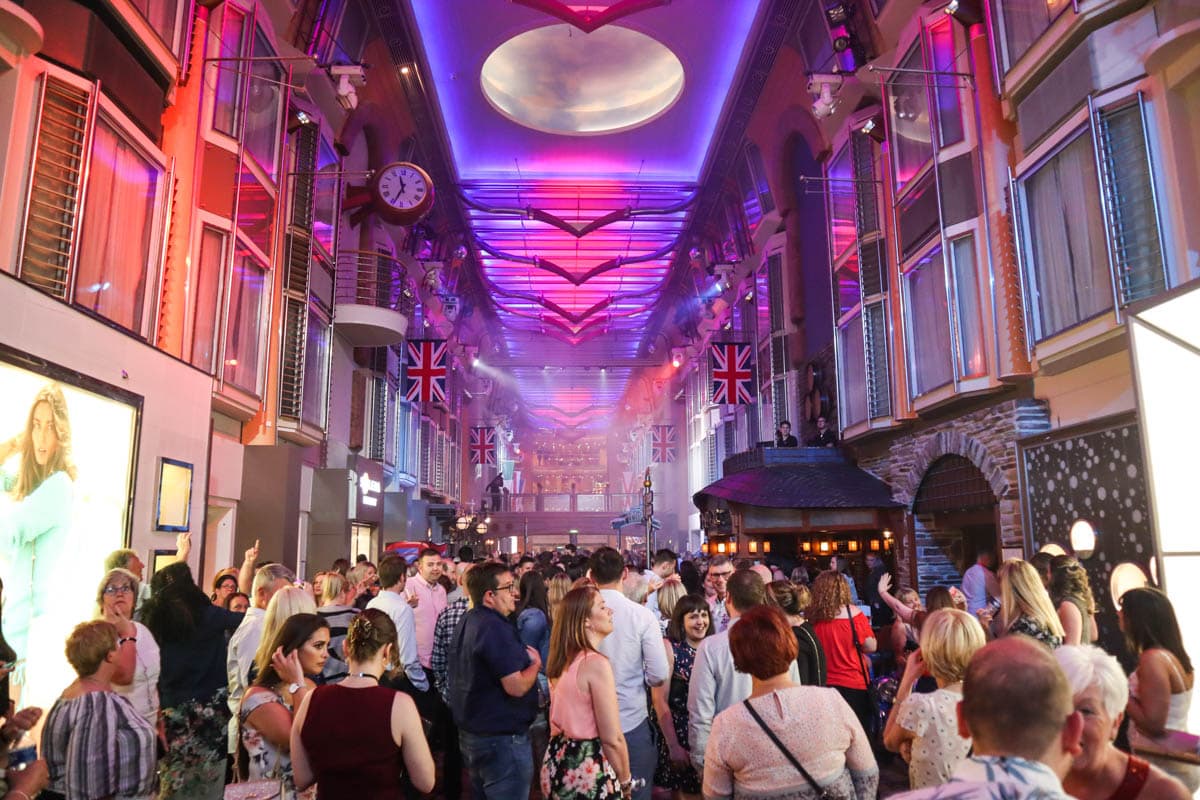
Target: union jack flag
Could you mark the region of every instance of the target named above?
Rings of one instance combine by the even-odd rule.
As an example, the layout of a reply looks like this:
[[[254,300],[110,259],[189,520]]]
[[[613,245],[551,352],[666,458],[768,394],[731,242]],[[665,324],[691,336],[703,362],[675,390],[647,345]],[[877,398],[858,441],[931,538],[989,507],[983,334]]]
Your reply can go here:
[[[407,355],[406,370],[408,381],[405,399],[409,401],[416,400],[423,403],[438,402],[446,403],[445,387],[447,375],[446,352],[446,340],[410,340],[407,344]]]
[[[495,429],[490,427],[471,427],[469,446],[471,464],[494,465],[496,448],[495,439]]]
[[[676,445],[677,441],[675,425],[652,425],[652,463],[673,463],[676,459]]]
[[[752,345],[743,343],[711,343],[710,348],[710,357],[712,376],[712,403],[717,404],[751,404],[753,400],[753,392]]]

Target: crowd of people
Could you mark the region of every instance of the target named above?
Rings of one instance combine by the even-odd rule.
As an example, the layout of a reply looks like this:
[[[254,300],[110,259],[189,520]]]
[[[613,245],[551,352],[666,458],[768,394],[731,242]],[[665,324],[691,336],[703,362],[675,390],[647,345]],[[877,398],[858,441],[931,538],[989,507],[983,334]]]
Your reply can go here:
[[[1166,594],[1147,586],[1120,597],[1120,626],[1136,667],[1128,677],[1115,657],[1097,647],[1096,610],[1085,569],[1071,556],[1005,561],[994,574],[994,554],[982,551],[959,585],[932,587],[924,598],[894,584],[880,556],[869,554],[861,594],[843,559],[799,566],[786,577],[777,566],[719,556],[691,561],[661,549],[646,564],[612,548],[478,559],[465,547],[453,558],[430,546],[411,561],[389,554],[379,562],[340,560],[305,583],[282,563],[260,563],[257,542],[238,567],[222,571],[202,590],[184,559],[158,569],[145,589],[142,564],[132,550],[112,553],[97,591],[95,619],[80,622],[64,645],[76,677],[49,710],[9,708],[0,732],[0,751],[10,762],[0,800],[132,798],[522,798],[877,798],[881,767],[897,754],[908,769],[908,798],[1066,798],[1123,800],[1191,797],[1200,785],[1196,740],[1185,728],[1195,674]],[[30,761],[26,740],[40,724],[40,759]],[[0,636],[0,656],[18,658]]]

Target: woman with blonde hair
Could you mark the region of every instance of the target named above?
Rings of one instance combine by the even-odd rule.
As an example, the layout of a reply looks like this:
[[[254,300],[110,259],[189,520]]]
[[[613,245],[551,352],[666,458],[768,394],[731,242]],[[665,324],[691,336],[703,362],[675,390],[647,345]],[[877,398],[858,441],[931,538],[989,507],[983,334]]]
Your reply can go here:
[[[673,616],[674,609],[679,600],[686,595],[686,591],[681,580],[676,576],[671,576],[658,589],[656,598],[659,614],[659,619],[662,635],[666,637],[668,627]]]
[[[550,621],[553,625],[557,609],[562,600],[572,587],[572,582],[567,572],[557,572],[547,582],[547,598]]]
[[[958,735],[957,707],[962,698],[962,681],[971,658],[986,642],[980,622],[965,612],[954,609],[941,609],[929,615],[921,627],[919,648],[909,656],[883,735],[884,744],[890,751],[908,754],[910,785],[913,789],[939,785],[946,782],[970,749],[971,741]],[[937,690],[930,693],[913,693],[913,687],[927,669],[937,683]]]
[[[807,617],[813,624],[813,630],[825,655],[826,665],[826,685],[838,691],[854,711],[864,729],[871,729],[873,711],[868,692],[868,668],[866,655],[875,652],[877,644],[869,621],[859,608],[851,604],[850,588],[845,576],[834,570],[828,570],[819,574],[812,585],[812,603],[807,611]]]
[[[1001,566],[998,576],[1001,592],[1001,605],[995,631],[992,624],[995,613],[990,606],[976,612],[988,637],[1021,634],[1031,637],[1054,649],[1063,644],[1064,630],[1048,594],[1035,568],[1027,562],[1019,559],[1009,559]]]
[[[319,683],[335,682],[342,679],[349,673],[344,650],[344,644],[349,627],[354,618],[361,612],[353,606],[357,588],[342,574],[335,571],[326,572],[323,580],[321,603],[316,612],[320,616],[328,623],[330,630],[330,639],[327,658]]]
[[[248,678],[248,682],[254,682],[262,665],[270,663],[273,650],[272,643],[278,633],[289,618],[297,614],[316,614],[316,604],[310,591],[296,586],[288,586],[274,593],[264,614],[261,639]]]
[[[568,592],[562,600],[554,620],[546,673],[551,683],[550,740],[541,770],[541,790],[544,798],[604,798],[628,795],[632,788],[629,754],[622,730],[612,669],[608,660],[596,647],[613,629],[613,613],[596,587],[584,586]]]
[[[1067,555],[1053,556],[1050,564],[1051,580],[1048,588],[1064,631],[1064,643],[1070,645],[1089,644],[1096,641],[1095,604],[1086,570],[1075,557]]]

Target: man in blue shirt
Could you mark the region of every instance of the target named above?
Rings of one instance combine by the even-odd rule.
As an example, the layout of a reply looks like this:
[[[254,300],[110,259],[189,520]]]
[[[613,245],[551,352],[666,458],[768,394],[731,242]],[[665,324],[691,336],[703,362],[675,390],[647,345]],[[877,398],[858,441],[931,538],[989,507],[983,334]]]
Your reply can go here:
[[[472,782],[473,796],[479,800],[509,800],[528,797],[533,777],[532,752],[528,732],[537,712],[536,679],[542,662],[536,649],[521,644],[514,626],[507,620],[516,607],[517,587],[511,570],[501,563],[484,563],[473,568],[466,576],[467,590],[474,607],[466,613],[454,632],[448,675],[450,706],[458,730],[461,752]]]

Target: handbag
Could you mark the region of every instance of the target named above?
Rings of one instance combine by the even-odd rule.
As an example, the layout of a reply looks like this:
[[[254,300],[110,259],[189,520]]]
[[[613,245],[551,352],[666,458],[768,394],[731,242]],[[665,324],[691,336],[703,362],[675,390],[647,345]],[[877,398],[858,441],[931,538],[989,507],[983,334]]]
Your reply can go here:
[[[257,780],[228,784],[224,790],[224,800],[277,800],[282,797],[282,780]]]
[[[861,646],[855,626],[851,607],[847,604],[846,608],[856,655],[863,676],[871,711],[872,729],[865,732],[869,735],[874,736],[882,730],[880,715],[880,700],[878,689],[872,682],[866,667],[865,656],[862,652]]]
[[[828,790],[820,786],[805,768],[778,738],[753,707],[747,698],[743,704],[752,717],[791,764],[796,768],[809,784],[820,800],[833,800],[836,796]]]
[[[242,715],[239,707],[237,722],[237,748],[235,756],[234,773],[234,782],[225,786],[223,796],[224,800],[280,800],[283,795],[283,779],[240,780],[241,769],[244,765],[243,756],[246,752],[242,738]]]

